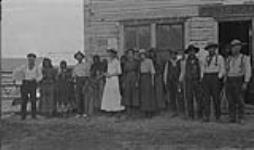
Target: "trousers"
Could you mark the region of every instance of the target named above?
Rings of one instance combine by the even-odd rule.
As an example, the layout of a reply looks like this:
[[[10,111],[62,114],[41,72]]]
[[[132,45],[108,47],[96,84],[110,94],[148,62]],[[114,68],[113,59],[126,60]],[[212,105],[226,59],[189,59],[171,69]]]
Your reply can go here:
[[[29,100],[31,102],[31,106],[32,118],[36,118],[36,92],[37,84],[35,80],[33,81],[23,80],[23,82],[21,86],[21,96],[22,100],[21,109],[21,113],[22,119],[25,119],[27,114],[27,104]]]

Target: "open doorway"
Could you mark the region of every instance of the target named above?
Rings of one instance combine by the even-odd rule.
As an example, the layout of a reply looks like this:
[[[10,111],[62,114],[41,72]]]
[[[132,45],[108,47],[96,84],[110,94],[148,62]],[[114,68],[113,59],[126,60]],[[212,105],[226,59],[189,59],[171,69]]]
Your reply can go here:
[[[249,55],[251,54],[252,45],[251,41],[250,43],[252,37],[251,30],[251,21],[231,21],[227,22],[220,22],[219,25],[219,43],[221,47],[220,51],[222,52],[220,53],[224,53],[225,46],[230,43],[233,39],[238,39],[242,41],[242,42],[246,42],[248,45],[244,47],[243,48],[242,53]]]

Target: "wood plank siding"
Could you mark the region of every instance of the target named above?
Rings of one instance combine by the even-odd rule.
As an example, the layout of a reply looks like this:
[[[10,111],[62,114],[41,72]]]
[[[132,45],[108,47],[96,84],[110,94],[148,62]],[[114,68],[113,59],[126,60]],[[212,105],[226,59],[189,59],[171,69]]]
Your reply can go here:
[[[98,53],[102,55],[105,54],[105,48],[114,48],[118,49],[121,55],[126,47],[125,37],[125,26],[133,25],[134,26],[147,25],[151,26],[151,38],[150,45],[146,47],[148,47],[156,45],[156,28],[155,24],[182,24],[183,26],[185,20],[192,17],[199,16],[199,7],[205,5],[221,5],[224,1],[226,2],[228,0],[87,0],[84,10],[85,16],[84,23],[85,21],[85,51],[90,54]],[[113,40],[117,41],[113,44],[108,42]],[[183,41],[179,43],[185,43]],[[169,31],[172,32],[177,32],[175,31]],[[130,35],[127,36],[131,37]]]

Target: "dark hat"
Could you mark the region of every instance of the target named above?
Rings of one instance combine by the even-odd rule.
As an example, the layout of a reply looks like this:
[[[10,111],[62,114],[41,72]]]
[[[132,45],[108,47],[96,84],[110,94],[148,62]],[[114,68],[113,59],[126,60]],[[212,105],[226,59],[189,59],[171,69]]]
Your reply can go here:
[[[240,45],[243,46],[248,44],[240,41],[241,40],[235,39],[233,40],[232,40],[230,44],[232,48],[234,46]]]
[[[117,51],[114,49],[107,49],[106,51],[109,53],[117,54]]]
[[[189,45],[187,49],[186,48],[185,53],[188,53],[193,50],[195,51],[195,53],[199,52],[200,49],[197,47],[196,47],[192,44],[190,45]]]
[[[219,45],[213,42],[208,42],[205,48],[203,49],[208,50],[211,48],[217,48],[218,46]]]
[[[81,51],[78,51],[78,52],[74,54],[74,57],[76,60],[79,54],[83,59],[85,56]]]
[[[36,58],[36,54],[32,53],[28,53],[30,54],[27,54],[27,58]]]
[[[127,52],[132,51],[133,53],[137,50],[132,49],[128,49],[124,52],[129,53]]]

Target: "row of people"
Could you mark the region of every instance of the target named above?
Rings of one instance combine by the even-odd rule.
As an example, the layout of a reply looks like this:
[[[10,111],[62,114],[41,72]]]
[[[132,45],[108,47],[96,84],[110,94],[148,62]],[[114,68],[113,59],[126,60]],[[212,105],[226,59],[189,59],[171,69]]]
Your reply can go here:
[[[156,55],[156,51],[152,50],[148,51],[144,50],[136,51],[132,49],[127,50],[124,56],[119,60],[117,56],[117,51],[112,49],[106,51],[109,55],[107,63],[102,63],[96,55],[94,59],[93,65],[87,60],[85,55],[81,51],[73,55],[78,62],[71,71],[67,69],[67,65],[65,61],[61,62],[58,73],[51,64],[50,59],[44,59],[42,70],[38,69],[35,65],[35,54],[28,54],[28,64],[18,70],[22,75],[21,79],[23,82],[21,88],[22,102],[22,119],[26,118],[26,106],[29,95],[32,103],[32,116],[36,118],[36,112],[35,93],[38,83],[40,83],[41,95],[41,99],[39,107],[41,112],[51,114],[56,111],[56,106],[63,108],[67,106],[71,108],[77,108],[78,112],[78,117],[87,117],[87,115],[91,115],[94,109],[109,112],[119,112],[126,109],[128,116],[135,116],[138,111],[144,112],[146,116],[150,117],[156,112],[164,110],[168,107],[173,112],[173,116],[180,114],[189,116],[191,119],[195,119],[195,113],[194,100],[197,104],[197,118],[207,121],[210,121],[210,111],[211,99],[214,103],[214,110],[216,119],[220,121],[221,113],[220,106],[221,100],[219,96],[222,89],[221,81],[224,80],[229,105],[230,121],[242,121],[244,115],[243,108],[243,93],[246,89],[251,77],[251,73],[250,58],[240,53],[240,51],[244,43],[238,40],[231,41],[231,55],[225,60],[218,52],[218,45],[214,43],[210,43],[206,46],[207,54],[201,57],[196,57],[200,49],[190,44],[180,59],[178,59],[179,51],[170,50],[170,59],[166,63],[161,61]],[[169,100],[166,98],[168,92]]]

